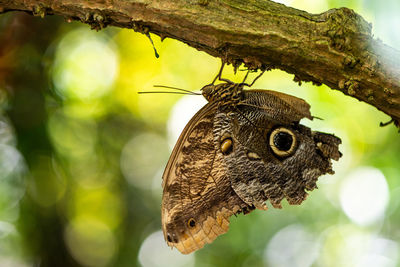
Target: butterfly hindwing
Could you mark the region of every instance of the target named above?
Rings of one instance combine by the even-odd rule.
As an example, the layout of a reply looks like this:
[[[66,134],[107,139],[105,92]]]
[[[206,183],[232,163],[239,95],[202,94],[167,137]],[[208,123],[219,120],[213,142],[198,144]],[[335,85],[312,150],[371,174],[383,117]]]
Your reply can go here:
[[[333,173],[330,160],[333,159],[337,160],[340,156],[338,149],[340,139],[332,135],[316,132],[312,132],[309,128],[299,124],[299,120],[303,117],[312,118],[308,110],[309,106],[305,101],[285,94],[269,91],[250,90],[245,93],[244,103],[251,103],[251,105],[240,105],[230,114],[218,114],[217,124],[221,130],[219,136],[230,136],[233,144],[231,153],[224,157],[233,189],[248,205],[253,205],[261,209],[265,209],[265,201],[269,200],[274,207],[281,208],[281,199],[286,198],[290,204],[300,204],[307,196],[306,190],[313,190],[316,186],[317,178],[326,173]],[[274,141],[270,134],[277,130],[284,133],[289,132],[293,142],[293,151],[282,155],[275,155],[271,145]],[[298,103],[292,109],[287,99],[292,103]],[[264,112],[272,107],[274,108],[274,112]]]

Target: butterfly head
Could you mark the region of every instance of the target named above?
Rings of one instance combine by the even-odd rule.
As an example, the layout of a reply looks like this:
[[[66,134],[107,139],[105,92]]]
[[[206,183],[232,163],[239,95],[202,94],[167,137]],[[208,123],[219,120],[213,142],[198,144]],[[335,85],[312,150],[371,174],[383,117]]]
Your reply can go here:
[[[235,104],[239,102],[243,97],[243,90],[244,84],[240,83],[225,82],[216,85],[210,84],[205,86],[201,89],[202,95],[206,98],[208,102],[218,102],[221,106]]]

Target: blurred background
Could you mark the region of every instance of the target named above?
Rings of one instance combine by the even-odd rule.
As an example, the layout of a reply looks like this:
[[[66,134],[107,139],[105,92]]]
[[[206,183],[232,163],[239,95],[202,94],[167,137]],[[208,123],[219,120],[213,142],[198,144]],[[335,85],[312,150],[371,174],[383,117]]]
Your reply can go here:
[[[379,127],[379,123],[388,121],[389,117],[374,108],[326,87],[303,84],[300,88],[293,80],[293,76],[277,70],[266,72],[253,88],[274,89],[306,99],[312,105],[312,114],[325,120],[303,121],[315,130],[333,133],[342,138],[343,157],[335,165],[336,174],[319,178],[318,187],[301,206],[290,206],[284,201],[283,210],[255,211],[248,215],[232,218],[229,232],[196,253],[185,256],[167,247],[162,237],[160,219],[161,191],[161,176],[174,144],[187,121],[206,101],[200,96],[180,96],[169,94],[138,95],[138,91],[152,91],[155,84],[174,86],[190,90],[198,90],[215,76],[220,66],[219,60],[171,39],[160,42],[159,36],[152,36],[161,58],[155,58],[152,46],[145,36],[129,30],[110,27],[97,32],[78,22],[68,23],[61,17],[48,16],[43,19],[16,12],[0,15],[0,266],[92,266],[289,266],[293,267],[322,266],[400,266],[400,138],[394,126]],[[400,2],[396,0],[379,1],[369,0],[307,0],[286,0],[285,4],[317,14],[331,8],[345,6],[353,9],[373,24],[374,36],[396,49],[400,46]],[[223,76],[236,81],[241,81],[244,71],[235,76],[229,66]]]

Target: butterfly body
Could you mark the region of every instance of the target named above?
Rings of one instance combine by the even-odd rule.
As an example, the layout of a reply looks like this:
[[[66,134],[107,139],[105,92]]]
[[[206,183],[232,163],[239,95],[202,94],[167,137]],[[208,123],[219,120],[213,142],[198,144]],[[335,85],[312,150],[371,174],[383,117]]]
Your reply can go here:
[[[313,190],[320,175],[332,172],[330,159],[338,160],[341,155],[338,149],[340,139],[332,135],[312,131],[308,128],[299,124],[301,118],[313,119],[309,111],[310,106],[302,99],[274,91],[262,90],[243,90],[243,84],[225,82],[221,84],[204,86],[202,93],[209,102],[192,118],[183,131],[171,155],[163,176],[162,225],[165,238],[169,246],[175,247],[184,254],[190,253],[213,241],[217,236],[226,232],[229,227],[229,217],[239,213],[248,213],[255,209],[266,209],[266,201],[270,202],[274,208],[279,208],[284,197],[291,204],[300,204],[307,196],[306,190]]]

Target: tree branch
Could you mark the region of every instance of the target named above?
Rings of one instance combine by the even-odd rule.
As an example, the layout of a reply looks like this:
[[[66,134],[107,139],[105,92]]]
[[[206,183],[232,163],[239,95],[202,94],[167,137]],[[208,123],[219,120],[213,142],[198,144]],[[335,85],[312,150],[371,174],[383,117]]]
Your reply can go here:
[[[278,68],[295,75],[294,81],[311,81],[316,84],[323,84],[372,105],[391,116],[398,127],[400,120],[400,52],[371,37],[371,26],[360,16],[348,8],[334,9],[315,15],[266,0],[241,1],[235,0],[216,1],[212,0],[99,0],[95,1],[77,0],[0,0],[0,13],[15,10],[26,11],[43,17],[48,14],[63,15],[68,21],[79,20],[90,25],[97,30],[109,25],[133,29],[143,33],[153,32],[163,38],[167,37],[179,40],[191,46],[238,66],[242,63],[251,68]]]

